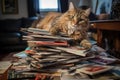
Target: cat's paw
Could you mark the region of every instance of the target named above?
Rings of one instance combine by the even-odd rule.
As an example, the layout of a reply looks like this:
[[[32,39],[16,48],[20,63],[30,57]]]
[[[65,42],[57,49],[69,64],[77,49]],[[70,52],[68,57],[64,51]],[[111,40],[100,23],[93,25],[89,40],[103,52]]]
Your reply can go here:
[[[81,41],[80,45],[86,49],[90,49],[92,46],[92,44],[87,40],[85,39]]]

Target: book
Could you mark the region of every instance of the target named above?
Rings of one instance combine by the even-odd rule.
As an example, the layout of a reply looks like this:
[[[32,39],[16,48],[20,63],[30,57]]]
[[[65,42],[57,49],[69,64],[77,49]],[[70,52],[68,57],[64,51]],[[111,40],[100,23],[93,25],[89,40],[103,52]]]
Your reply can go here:
[[[111,70],[112,74],[114,74],[114,75],[119,77],[120,79],[120,68],[118,64],[116,67],[115,65],[115,68]]]
[[[37,34],[47,35],[51,35],[49,32],[43,29],[33,28],[28,28],[27,31],[30,32]]]
[[[73,75],[71,74],[62,73],[60,78],[62,79],[60,80],[92,80],[94,79],[90,79],[88,75],[81,73],[77,73]]]
[[[28,57],[27,56],[27,53],[26,55],[25,51],[20,51],[22,52],[19,52],[13,55],[13,57],[24,58]]]
[[[93,51],[95,51],[99,53],[101,52],[105,52],[106,50],[96,45],[93,45],[91,49]]]
[[[27,41],[29,46],[69,46],[68,42],[66,41]]]
[[[96,57],[90,60],[91,61],[95,63],[106,65],[114,63],[116,60],[117,59],[107,57],[99,56]]]
[[[77,55],[85,57],[87,54],[86,49],[81,48],[77,46],[71,46],[69,47],[56,47],[56,49],[59,49],[63,51]]]
[[[85,66],[76,70],[76,72],[81,72],[89,75],[93,75],[97,74],[111,70],[113,67],[114,66],[106,66],[94,64],[89,64]]]
[[[13,64],[9,61],[1,61],[0,64],[0,74],[4,74],[12,65]]]
[[[66,37],[58,36],[46,35],[37,35],[33,34],[35,35],[28,35],[35,38],[39,38],[50,39],[63,40],[73,40],[73,38]]]
[[[39,73],[37,74],[36,75],[35,80],[61,80],[60,77],[61,73],[55,73],[51,74],[45,73]]]
[[[51,40],[67,40],[68,41],[73,40],[73,38],[69,38],[68,35],[67,35],[63,33],[62,33],[59,35],[54,36],[49,32],[45,30],[41,29],[33,28],[28,28],[22,31],[27,32],[27,36],[24,35],[23,38],[23,40],[48,40],[46,41]]]

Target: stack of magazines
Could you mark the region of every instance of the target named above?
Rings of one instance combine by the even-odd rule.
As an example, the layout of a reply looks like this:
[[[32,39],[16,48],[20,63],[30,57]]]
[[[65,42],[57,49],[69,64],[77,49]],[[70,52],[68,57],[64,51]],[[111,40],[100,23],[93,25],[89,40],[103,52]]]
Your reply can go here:
[[[32,45],[37,46],[69,46],[70,41],[74,41],[72,40],[74,39],[66,37],[67,35],[62,36],[62,35],[57,36],[59,35],[54,36],[52,35],[47,31],[39,29],[33,28],[29,28],[26,30],[23,31],[27,33],[27,35],[22,37],[24,38],[22,39],[27,40],[28,44],[31,44],[28,46],[34,46]]]
[[[48,31],[43,30],[34,28],[30,28],[22,30],[27,34],[22,38],[25,40],[27,40],[28,44],[28,48],[26,50],[14,55],[14,57],[23,57],[22,55],[24,55],[24,59],[26,60],[28,66],[26,70],[20,69],[19,70],[25,73],[26,72],[32,74],[30,73],[40,74],[40,77],[43,73],[43,75],[52,76],[56,76],[63,77],[60,79],[67,80],[64,75],[66,75],[68,77],[76,75],[79,76],[80,79],[84,79],[88,80],[92,77],[87,76],[90,75],[95,75],[104,72],[108,71],[114,68],[114,67],[110,65],[110,64],[114,63],[117,59],[107,54],[104,49],[103,49],[96,45],[93,45],[91,49],[86,49],[82,47],[79,45],[72,45],[74,41],[73,40],[73,39],[62,33],[58,36],[59,35],[55,36],[51,35]]]

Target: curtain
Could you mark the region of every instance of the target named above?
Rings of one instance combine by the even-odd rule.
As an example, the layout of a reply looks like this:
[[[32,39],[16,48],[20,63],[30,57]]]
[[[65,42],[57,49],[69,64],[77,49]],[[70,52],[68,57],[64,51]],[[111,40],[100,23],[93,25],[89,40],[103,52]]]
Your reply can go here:
[[[28,4],[28,16],[31,17],[36,17],[37,15],[35,14],[40,14],[39,7],[39,0],[27,0]],[[62,12],[63,13],[67,11],[68,9],[68,4],[69,4],[68,0],[58,0],[58,12]]]
[[[68,10],[68,6],[69,4],[68,0],[58,0],[58,11],[63,13],[67,11]]]
[[[120,21],[120,0],[113,0],[112,4],[111,13],[111,18],[114,19],[119,19]]]
[[[35,17],[37,13],[41,13],[39,11],[39,0],[27,0],[28,4],[28,16],[31,17]]]

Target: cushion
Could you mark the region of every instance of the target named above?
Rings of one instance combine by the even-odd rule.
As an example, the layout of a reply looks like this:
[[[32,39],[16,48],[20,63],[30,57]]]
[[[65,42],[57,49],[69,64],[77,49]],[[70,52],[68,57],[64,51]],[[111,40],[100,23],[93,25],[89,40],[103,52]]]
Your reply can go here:
[[[34,20],[35,19],[27,18],[23,18],[21,19],[22,21],[22,26],[20,27],[24,28],[27,28],[31,26]]]
[[[8,19],[4,20],[0,20],[0,28],[1,26],[0,32],[8,32],[15,31],[19,31],[21,26],[21,19]]]
[[[0,41],[1,45],[16,44],[18,44],[20,41],[20,35],[21,37],[20,33],[3,33],[5,34],[0,33],[1,38]]]

